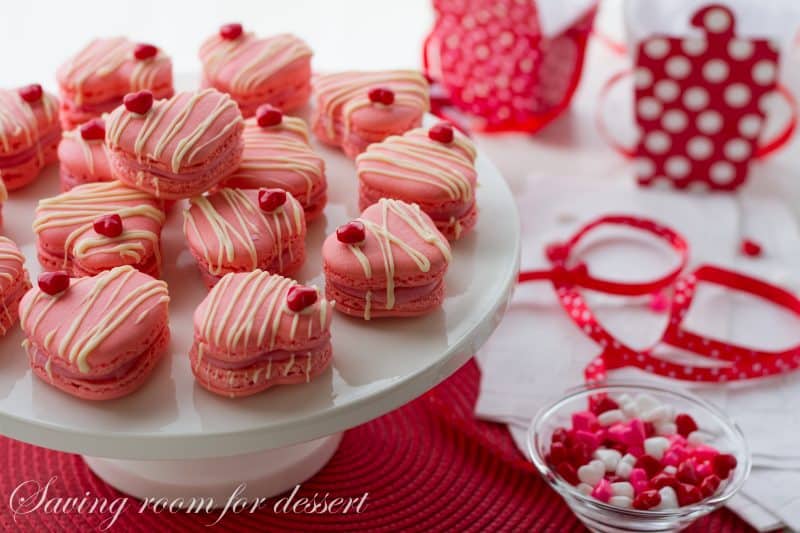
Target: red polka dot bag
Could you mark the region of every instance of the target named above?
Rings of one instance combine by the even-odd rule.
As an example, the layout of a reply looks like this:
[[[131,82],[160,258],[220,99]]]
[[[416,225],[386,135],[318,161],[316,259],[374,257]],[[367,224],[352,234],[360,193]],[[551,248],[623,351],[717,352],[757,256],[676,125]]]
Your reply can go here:
[[[665,185],[680,189],[696,189],[735,190],[746,181],[750,164],[754,158],[763,157],[785,144],[793,136],[796,120],[796,104],[791,94],[778,84],[779,46],[769,39],[738,36],[734,11],[721,4],[711,4],[700,8],[690,17],[691,33],[678,37],[656,33],[639,41],[633,52],[634,113],[638,139],[632,149],[611,141],[620,152],[635,159],[637,182],[644,186]],[[778,95],[787,99],[792,116],[787,125],[771,140],[762,141],[771,101]],[[608,82],[601,96],[601,102],[612,87],[629,73],[619,73]],[[605,125],[600,115],[600,129],[607,134]]]
[[[558,0],[434,0],[435,23],[423,46],[423,65],[425,73],[432,85],[431,109],[434,113],[465,128],[486,131],[536,131],[555,119],[567,108],[580,79],[585,52],[598,0],[577,0],[570,2]]]

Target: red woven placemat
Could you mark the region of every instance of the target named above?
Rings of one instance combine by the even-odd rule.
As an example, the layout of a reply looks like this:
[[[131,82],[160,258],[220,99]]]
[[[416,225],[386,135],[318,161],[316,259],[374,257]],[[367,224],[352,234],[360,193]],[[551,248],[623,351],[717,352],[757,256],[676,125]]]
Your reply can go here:
[[[217,515],[204,515],[137,513],[138,506],[129,505],[110,531],[238,531],[333,531],[337,530],[408,531],[583,531],[582,527],[557,494],[550,490],[516,449],[504,426],[477,421],[470,415],[477,395],[479,371],[472,361],[453,376],[421,398],[378,419],[348,431],[332,461],[316,476],[304,484],[298,496],[327,491],[333,496],[354,496],[370,492],[362,514],[332,515],[274,514],[271,504],[255,514],[226,515],[214,528],[206,527]],[[4,531],[94,531],[109,515],[32,513],[13,520],[8,505],[9,496],[18,483],[32,479],[44,483],[53,476],[59,476],[51,496],[81,496],[87,491],[96,497],[115,498],[121,495],[94,476],[77,455],[56,452],[0,437],[0,509],[0,527]],[[721,510],[695,524],[689,531],[743,532],[752,530],[728,510]]]

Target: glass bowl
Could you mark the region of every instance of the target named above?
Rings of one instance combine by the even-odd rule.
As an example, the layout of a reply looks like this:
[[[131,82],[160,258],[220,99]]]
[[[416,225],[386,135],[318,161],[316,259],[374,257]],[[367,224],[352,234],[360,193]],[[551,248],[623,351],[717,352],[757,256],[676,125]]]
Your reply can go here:
[[[561,495],[572,510],[587,527],[594,531],[608,533],[637,531],[650,532],[677,531],[686,527],[696,519],[720,507],[739,490],[750,472],[751,464],[748,446],[740,429],[730,418],[713,405],[695,396],[649,384],[616,383],[601,385],[582,386],[568,390],[563,397],[541,409],[533,420],[528,432],[527,445],[530,458],[547,482]],[[554,430],[559,427],[571,427],[571,413],[587,409],[589,396],[606,393],[613,398],[623,394],[633,396],[646,393],[666,404],[671,404],[678,412],[688,413],[694,418],[707,444],[716,447],[720,452],[734,455],[737,460],[737,466],[716,494],[697,503],[668,510],[642,510],[622,508],[605,503],[585,495],[554,472],[545,460]]]

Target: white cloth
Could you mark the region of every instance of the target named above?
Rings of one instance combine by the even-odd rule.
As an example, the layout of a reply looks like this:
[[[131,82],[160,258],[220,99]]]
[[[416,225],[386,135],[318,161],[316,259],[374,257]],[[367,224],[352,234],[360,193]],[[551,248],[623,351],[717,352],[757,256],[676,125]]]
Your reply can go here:
[[[738,195],[714,194],[705,195],[639,188],[630,180],[612,182],[585,178],[533,177],[517,198],[523,225],[522,269],[548,268],[543,252],[546,243],[569,238],[580,225],[604,213],[633,213],[656,219],[681,232],[690,243],[690,268],[700,263],[711,263],[751,274],[793,290],[800,291],[800,238],[792,214],[778,199],[745,191]],[[548,282],[533,282],[518,286],[507,314],[494,335],[477,354],[483,377],[475,415],[508,424],[514,438],[523,451],[527,424],[544,402],[557,397],[568,387],[582,382],[583,366],[600,351],[596,345],[574,325],[561,308]],[[688,388],[723,408],[740,424],[752,449],[755,468],[740,497],[732,500],[729,506],[756,527],[765,530],[780,522],[800,531],[800,415],[794,403],[800,396],[800,372],[759,382],[719,385],[700,385],[664,380],[676,386]],[[796,316],[753,297],[701,284],[687,318],[686,326],[703,334],[764,349],[787,347],[800,342],[800,330]],[[621,279],[651,279],[668,270],[675,255],[653,238],[619,240],[610,231],[581,249],[596,275]],[[646,299],[625,302],[609,296],[586,294],[600,321],[616,335],[637,347],[646,347],[659,338],[667,316],[649,311]],[[756,260],[739,254],[742,237],[749,237],[763,245],[764,255]],[[614,376],[663,380],[631,368],[614,372]]]

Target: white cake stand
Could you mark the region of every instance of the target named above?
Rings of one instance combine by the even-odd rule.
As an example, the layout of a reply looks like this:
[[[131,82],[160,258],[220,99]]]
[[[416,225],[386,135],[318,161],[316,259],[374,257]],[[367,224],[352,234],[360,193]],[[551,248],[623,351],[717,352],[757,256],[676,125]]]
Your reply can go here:
[[[481,154],[477,162],[479,181],[477,196],[480,213],[476,231],[454,245],[454,258],[446,278],[447,290],[443,308],[422,318],[363,321],[336,314],[332,327],[334,367],[309,384],[279,387],[250,398],[231,400],[210,393],[195,384],[187,356],[192,336],[192,312],[207,293],[181,235],[182,204],[172,210],[163,234],[164,278],[169,284],[172,339],[168,355],[142,389],[127,398],[106,402],[92,403],[68,396],[33,376],[20,344],[23,339],[18,327],[0,341],[0,434],[48,448],[82,454],[94,472],[117,489],[140,498],[214,497],[216,505],[223,505],[236,487],[247,482],[247,494],[269,497],[296,486],[322,468],[336,450],[342,431],[377,417],[421,395],[459,368],[485,342],[506,309],[517,275],[520,246],[519,218],[510,190],[494,166]],[[337,151],[317,146],[325,158],[331,197],[324,218],[310,225],[307,241],[308,259],[297,279],[322,286],[320,249],[323,239],[340,224],[358,215],[354,164]],[[4,209],[4,233],[19,244],[26,256],[32,280],[39,274],[31,225],[37,200],[58,193],[57,168],[50,168],[32,186],[12,194]]]

